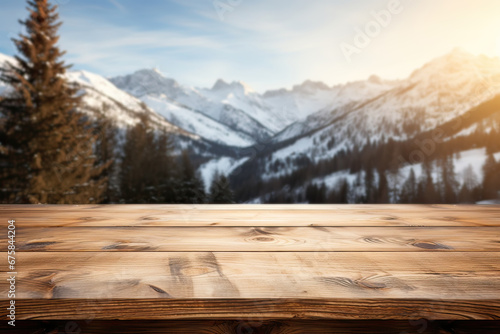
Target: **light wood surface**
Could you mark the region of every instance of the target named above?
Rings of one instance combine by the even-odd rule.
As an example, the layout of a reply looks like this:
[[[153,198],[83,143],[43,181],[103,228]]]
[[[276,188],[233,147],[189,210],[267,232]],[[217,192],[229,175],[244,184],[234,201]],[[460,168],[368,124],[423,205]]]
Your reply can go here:
[[[63,299],[104,298],[115,299],[136,297],[145,298],[197,298],[201,299],[218,298],[348,298],[441,299],[496,299],[500,292],[500,259],[497,253],[485,252],[417,253],[369,252],[272,253],[216,252],[185,252],[181,253],[159,252],[90,252],[52,253],[20,252],[17,257],[18,276],[17,285],[17,299]],[[7,295],[7,283],[0,282],[0,294]]]
[[[407,320],[422,317],[432,320],[500,320],[500,206],[401,206],[381,205],[344,206],[338,205],[314,206],[180,206],[176,205],[88,206],[0,206],[0,217],[5,233],[0,234],[0,249],[7,251],[7,220],[16,219],[16,295],[19,320],[114,319],[201,320],[231,320],[237,323],[247,317],[269,321],[283,319],[374,320],[378,319]],[[0,307],[7,306],[7,280],[0,282]],[[6,264],[0,270],[6,276]]]
[[[388,226],[500,226],[500,206],[410,205],[243,205],[125,205],[42,206],[4,205],[0,211],[0,219],[15,219],[25,227],[88,226],[250,226],[371,226],[377,227]]]
[[[19,251],[36,252],[50,251],[79,252],[89,251],[138,252],[194,252],[205,251],[234,252],[331,252],[335,251],[352,252],[400,252],[465,251],[469,252],[500,251],[500,227],[325,227],[152,227],[67,227],[53,228],[19,227],[17,231],[17,246]],[[3,234],[0,238],[0,249],[7,249],[7,236]]]

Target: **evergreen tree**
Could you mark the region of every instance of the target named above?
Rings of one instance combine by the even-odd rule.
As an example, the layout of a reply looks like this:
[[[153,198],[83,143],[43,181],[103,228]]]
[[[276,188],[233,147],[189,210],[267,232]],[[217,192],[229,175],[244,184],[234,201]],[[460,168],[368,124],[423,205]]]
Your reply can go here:
[[[379,178],[379,182],[377,192],[377,203],[383,204],[387,204],[390,203],[389,196],[389,187],[387,178],[385,172],[381,170],[378,171]]]
[[[376,187],[374,183],[374,175],[373,170],[370,166],[365,169],[365,203],[373,203],[376,201],[375,196],[376,192],[375,194]]]
[[[418,182],[417,187],[417,192],[414,203],[417,204],[421,204],[425,203],[425,179],[421,178],[420,182]]]
[[[206,196],[203,181],[197,176],[193,166],[191,162],[187,151],[183,151],[182,155],[181,160],[180,184],[178,189],[176,198],[176,202],[182,204],[203,204],[206,200]]]
[[[95,167],[95,157],[93,153],[94,138],[90,125],[77,110],[81,101],[77,96],[77,88],[70,86],[63,75],[69,67],[61,59],[64,53],[56,46],[59,39],[57,32],[60,25],[56,7],[47,0],[28,1],[30,15],[27,20],[19,22],[26,27],[26,34],[20,34],[19,39],[12,39],[20,54],[16,59],[16,64],[10,64],[1,72],[0,80],[13,88],[13,92],[0,101],[0,112],[4,122],[0,129],[0,176],[3,192],[2,201],[12,203],[44,203],[57,204],[96,203],[100,201],[104,180],[99,177],[103,169]]]
[[[153,162],[155,150],[154,134],[149,128],[149,122],[146,115],[142,115],[141,120],[133,127],[127,130],[125,141],[123,148],[123,154],[120,171],[120,181],[121,203],[157,203],[158,201],[154,197],[156,182],[152,169],[155,167]]]
[[[500,164],[497,163],[494,156],[490,153],[488,156],[486,161],[483,167],[483,199],[487,200],[494,199],[498,198],[500,189]]]
[[[415,202],[417,195],[417,183],[415,173],[413,169],[412,167],[408,178],[404,184],[401,191],[400,198],[399,202],[404,204],[413,203]]]
[[[209,202],[212,204],[234,204],[234,198],[233,193],[230,187],[229,181],[225,175],[216,173],[213,178],[212,183],[210,187],[210,191]]]
[[[158,136],[155,147],[156,152],[155,154],[156,160],[153,165],[156,167],[155,176],[158,192],[157,196],[162,203],[175,203],[175,193],[174,189],[176,185],[175,182],[175,178],[178,173],[177,169],[172,157],[172,153],[174,149],[173,143],[165,128]]]
[[[310,184],[306,189],[306,199],[309,204],[322,204],[326,203],[327,195],[326,185],[322,182],[321,186],[313,184]]]
[[[337,203],[339,203],[348,204],[349,184],[346,178],[341,181],[341,185],[338,194]]]
[[[433,166],[432,161],[426,159],[423,164],[423,168],[424,174],[418,188],[418,193],[416,202],[423,204],[434,204],[440,201],[440,197],[438,193],[437,193],[432,174],[433,172]]]
[[[114,124],[109,119],[103,118],[96,121],[95,131],[97,139],[95,147],[96,163],[103,168],[102,176],[105,177],[106,182],[103,186],[104,190],[102,200],[101,202],[107,204],[115,202],[118,198],[116,158],[117,134],[117,130]],[[103,106],[104,111],[107,107]]]
[[[473,169],[472,165],[470,165],[463,171],[463,176],[464,182],[460,190],[459,195],[459,203],[474,203],[480,200],[481,198],[479,189],[480,190],[478,178],[476,174]]]
[[[173,148],[172,143],[169,136],[165,130],[157,134],[151,128],[149,124],[149,118],[144,114],[141,119],[135,126],[128,129],[126,134],[120,170],[120,191],[122,203],[146,203],[150,204],[159,203],[177,203],[177,194],[176,190],[180,187],[174,181],[175,163],[174,165],[171,155]]]
[[[441,198],[442,202],[448,204],[452,204],[457,203],[457,197],[458,189],[459,185],[456,179],[452,157],[449,155],[440,160],[441,170]]]

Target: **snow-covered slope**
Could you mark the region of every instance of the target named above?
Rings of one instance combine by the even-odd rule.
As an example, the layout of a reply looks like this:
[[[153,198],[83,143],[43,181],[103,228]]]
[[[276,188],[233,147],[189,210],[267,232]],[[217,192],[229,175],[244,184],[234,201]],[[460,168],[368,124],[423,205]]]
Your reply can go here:
[[[273,138],[273,142],[279,142],[291,138],[302,135],[325,126],[347,112],[395,88],[400,83],[396,81],[386,81],[382,80],[376,76],[371,76],[368,80],[352,82],[330,88],[321,83],[306,82],[300,86],[295,86],[293,91],[279,94],[288,98],[288,103],[296,106],[296,110],[294,123],[287,127]],[[287,104],[287,102],[278,99],[273,101],[276,104],[282,103]]]
[[[261,151],[256,161],[244,164],[242,175],[251,175],[255,170],[259,170],[260,177],[264,181],[288,175],[299,169],[303,161],[318,163],[335,157],[339,152],[362,148],[368,142],[386,142],[390,139],[397,141],[407,140],[425,132],[439,129],[444,123],[468,125],[464,128],[457,128],[457,132],[445,133],[444,139],[468,134],[480,128],[486,133],[496,127],[494,123],[479,126],[477,122],[472,124],[461,122],[461,117],[477,106],[500,94],[500,59],[481,56],[474,56],[461,50],[457,49],[447,55],[437,58],[416,71],[406,79],[394,82],[386,82],[375,77],[363,81],[331,88],[339,91],[330,108],[326,108],[310,115],[305,120],[294,123],[273,138],[273,142],[265,151]],[[483,162],[475,159],[472,163],[475,171],[480,170]],[[457,173],[463,167],[457,159]]]
[[[214,120],[199,112],[177,104],[171,101],[163,95],[159,96],[150,95],[146,95],[141,98],[148,106],[173,124],[191,133],[194,133],[201,137],[223,145],[240,147],[251,146],[254,142],[253,138],[248,135],[236,132],[227,126]]]
[[[164,77],[161,73],[156,70],[141,70],[129,75],[110,79],[116,86],[143,100],[147,103],[147,101],[162,99],[169,103],[172,102],[205,116],[205,120],[198,116],[199,124],[207,123],[207,127],[213,128],[213,120],[223,124],[224,132],[232,131],[229,138],[240,138],[235,142],[223,142],[229,146],[237,146],[251,138],[252,140],[249,145],[253,144],[258,141],[266,139],[274,133],[244,111],[224,100],[220,100],[213,95],[210,90],[199,89],[182,86],[176,81],[172,79]],[[179,113],[176,117],[177,124],[189,124],[192,118],[191,115]],[[221,133],[219,141],[222,142],[227,135]],[[212,132],[210,137],[219,136],[216,132]]]
[[[69,83],[76,85],[79,89],[79,94],[83,95],[82,102],[81,111],[94,118],[103,117],[112,121],[118,127],[124,129],[139,122],[141,115],[147,114],[152,127],[158,129],[164,129],[172,134],[179,140],[183,142],[190,141],[201,141],[200,137],[176,126],[149,108],[141,101],[135,97],[119,89],[109,81],[103,77],[96,74],[85,71],[75,71],[66,73],[67,78]],[[6,62],[15,63],[14,58],[0,54],[0,68],[6,68]],[[0,82],[0,94],[5,93],[7,88],[4,84]]]
[[[69,82],[76,84],[80,88],[83,95],[83,110],[89,113],[95,113],[98,115],[103,116],[114,121],[118,126],[123,127],[134,125],[139,121],[138,114],[145,112],[152,112],[143,106],[140,100],[120,90],[107,80],[101,76],[85,71],[67,72],[67,78]],[[167,122],[163,122],[170,130],[175,128]]]
[[[270,137],[296,122],[302,121],[310,115],[319,112],[328,112],[333,109],[342,107],[349,104],[366,100],[393,88],[394,84],[374,77],[369,80],[330,87],[320,82],[307,81],[300,85],[294,86],[292,90],[281,89],[260,94],[254,91],[244,82],[237,81],[229,83],[219,78],[211,88],[195,88],[184,86],[172,79],[164,77],[158,70],[140,70],[133,74],[110,79],[116,86],[145,101],[163,99],[169,103],[174,103],[200,113],[228,127],[235,132],[231,136],[240,135],[245,141],[250,135],[254,143],[265,141],[269,141]],[[179,125],[190,122],[190,115],[176,115],[176,120],[168,120]],[[275,140],[281,140],[292,136],[296,133],[292,130],[281,134]],[[202,126],[203,120],[199,119]]]
[[[69,81],[79,85],[84,96],[85,112],[110,118],[122,127],[135,124],[143,112],[149,115],[154,127],[163,128],[185,139],[180,146],[184,148],[195,142],[217,146],[216,153],[207,154],[200,148],[197,153],[204,155],[202,173],[207,181],[215,169],[227,174],[240,164],[244,175],[246,166],[257,161],[263,173],[259,176],[264,181],[293,172],[297,166],[292,162],[302,159],[312,162],[326,161],[344,150],[363,147],[369,141],[405,140],[458,118],[472,108],[500,94],[500,59],[472,55],[457,49],[446,55],[435,59],[414,72],[405,80],[385,81],[374,75],[368,79],[330,87],[320,82],[307,81],[290,89],[280,89],[259,94],[242,81],[227,82],[219,79],[211,88],[197,88],[185,86],[155,70],[140,70],[130,75],[109,79],[84,71],[67,73]],[[469,134],[480,128],[486,131],[495,125],[480,126],[474,122],[448,138]],[[0,54],[0,65],[11,58]],[[0,93],[7,88],[0,83]],[[247,149],[238,152],[234,147]]]
[[[311,143],[315,141],[316,145],[305,145],[302,138],[281,149],[288,154],[292,151],[294,155],[306,154],[310,156],[316,151],[316,159],[332,156],[339,148],[356,146],[361,147],[368,139],[372,141],[386,139],[403,140],[411,137],[420,132],[427,131],[458,117],[474,107],[500,93],[500,59],[481,56],[477,57],[457,49],[449,54],[434,60],[415,72],[406,80],[377,86],[374,80],[347,85],[342,88],[345,96],[361,91],[367,98],[358,102],[346,99],[347,103],[342,103],[330,110],[323,110],[308,117],[305,121],[296,123],[277,135],[273,141],[278,143],[289,138],[305,136]],[[273,154],[278,157],[285,155],[278,151]],[[346,94],[347,89],[351,93]]]

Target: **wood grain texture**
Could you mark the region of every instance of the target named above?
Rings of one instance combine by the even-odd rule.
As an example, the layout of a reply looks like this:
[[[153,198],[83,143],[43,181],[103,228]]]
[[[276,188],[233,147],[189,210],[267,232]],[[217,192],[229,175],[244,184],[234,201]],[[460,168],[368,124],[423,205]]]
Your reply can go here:
[[[440,205],[276,205],[128,205],[37,206],[21,205],[3,205],[0,209],[0,220],[16,219],[19,227],[81,226],[250,226],[496,226],[500,226],[500,206]]]
[[[498,300],[471,301],[458,299],[453,301],[416,299],[408,299],[404,305],[400,299],[366,299],[360,298],[356,300],[334,299],[261,299],[257,298],[247,299],[144,299],[118,299],[114,300],[104,299],[38,299],[20,300],[16,302],[17,320],[185,320],[251,320],[256,321],[279,320],[413,320],[426,319],[431,320],[500,320],[500,305]],[[7,301],[0,301],[0,307],[7,307]]]
[[[49,333],[54,334],[59,333],[74,334],[78,333],[93,334],[107,334],[111,333],[130,334],[142,333],[155,334],[171,333],[180,334],[285,334],[393,334],[409,333],[430,334],[497,334],[500,327],[500,321],[430,321],[422,319],[413,321],[375,321],[371,320],[349,321],[322,321],[300,320],[278,321],[223,321],[160,321],[156,320],[150,321],[104,321],[100,320],[86,321],[19,321],[16,326],[15,334]],[[0,330],[6,331],[10,329],[4,324],[0,322]]]
[[[130,334],[142,333],[155,334],[171,333],[180,334],[285,334],[393,334],[409,333],[430,334],[497,334],[500,327],[500,321],[430,321],[422,319],[413,321],[386,321],[380,320],[330,321],[293,320],[283,321],[257,321],[247,320],[237,321],[225,320],[185,321],[104,321],[100,320],[84,321],[19,321],[16,326],[15,334],[49,333],[54,334],[59,333],[74,334],[78,333],[93,334],[107,334],[111,333]],[[0,322],[0,330],[6,331],[10,329],[4,324]]]
[[[441,322],[433,328],[427,320],[428,329],[434,333],[488,332],[500,317],[500,206],[402,205],[294,205],[258,206],[194,205],[26,206],[0,206],[0,224],[5,227],[8,219],[16,219],[16,307],[18,320],[75,320],[98,321],[88,332],[115,331],[104,321],[119,320],[163,320],[165,326],[175,326],[162,332],[187,333],[359,333],[424,332],[407,327],[424,318]],[[373,324],[373,328],[338,322],[340,320],[386,320],[391,322]],[[8,285],[6,280],[0,280],[0,308],[6,310]],[[0,235],[0,249],[7,250],[7,232]],[[468,325],[477,320],[490,320],[474,330]],[[61,331],[62,323],[50,322],[53,333]],[[468,326],[452,327],[460,319]],[[142,331],[132,325],[123,331]],[[246,320],[255,325],[241,329]],[[326,322],[335,324],[336,328],[326,327]],[[6,265],[0,271],[6,276]],[[193,331],[193,323],[201,327]],[[394,320],[406,320],[406,324]]]
[[[18,277],[16,298],[21,299],[135,298],[340,298],[355,301],[359,298],[394,298],[403,301],[410,299],[450,300],[463,299],[475,300],[488,299],[500,299],[500,263],[498,253],[480,252],[417,253],[365,252],[303,252],[299,253],[191,252],[176,253],[164,252],[44,252],[20,252],[17,256]],[[6,298],[8,285],[0,281],[0,298]]]
[[[36,252],[53,251],[76,252],[80,251],[127,252],[198,252],[202,251],[235,252],[328,252],[336,251],[353,252],[383,251],[388,252],[406,252],[465,251],[469,252],[500,251],[500,227],[427,227],[423,228],[405,227],[267,227],[129,227],[68,227],[52,228],[18,227],[17,232],[17,249],[21,251]],[[0,248],[7,250],[7,237],[5,233],[0,239]]]

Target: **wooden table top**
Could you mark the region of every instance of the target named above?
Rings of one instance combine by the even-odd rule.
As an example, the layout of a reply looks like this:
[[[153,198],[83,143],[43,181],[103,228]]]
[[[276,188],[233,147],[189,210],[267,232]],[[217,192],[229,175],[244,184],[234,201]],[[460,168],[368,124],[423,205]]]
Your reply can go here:
[[[500,320],[500,206],[335,205],[249,206],[197,205],[25,206],[0,205],[0,217],[4,231],[0,236],[0,247],[7,252],[7,220],[16,220],[16,298],[17,320],[111,319],[205,320],[253,318],[258,319],[346,320],[377,319]],[[7,305],[8,282],[3,278],[0,282],[0,300],[2,309]],[[2,265],[3,277],[7,275],[6,265]]]

